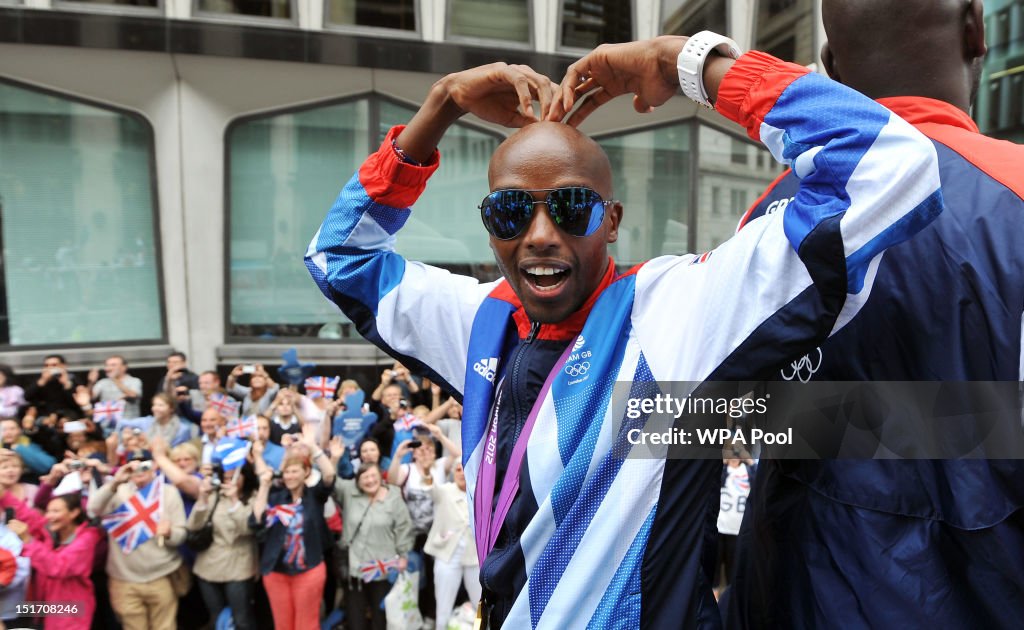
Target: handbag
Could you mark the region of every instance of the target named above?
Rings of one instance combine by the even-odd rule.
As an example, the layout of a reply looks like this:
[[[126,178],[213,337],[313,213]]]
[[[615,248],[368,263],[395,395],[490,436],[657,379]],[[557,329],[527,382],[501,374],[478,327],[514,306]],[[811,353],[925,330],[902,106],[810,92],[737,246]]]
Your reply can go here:
[[[220,498],[220,492],[218,491],[212,508],[205,522],[198,530],[189,530],[186,535],[185,544],[189,549],[197,553],[207,550],[212,545],[213,539],[213,516]]]

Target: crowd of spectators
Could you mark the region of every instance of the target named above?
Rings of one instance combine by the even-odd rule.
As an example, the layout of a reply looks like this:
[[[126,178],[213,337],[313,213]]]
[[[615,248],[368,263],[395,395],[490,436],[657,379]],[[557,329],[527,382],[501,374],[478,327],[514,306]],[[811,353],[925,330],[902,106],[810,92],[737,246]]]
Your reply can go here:
[[[424,627],[446,628],[457,603],[474,610],[480,595],[476,550],[470,532],[461,465],[461,405],[442,396],[440,388],[396,363],[383,371],[368,397],[358,382],[338,374],[314,375],[298,386],[278,382],[262,364],[234,366],[223,383],[217,371],[191,372],[184,354],[174,352],[153,391],[148,391],[121,355],[107,358],[102,369],[74,375],[61,355],[46,356],[40,374],[19,376],[0,364],[0,620],[15,627],[128,629],[211,628],[230,623],[239,629],[385,628],[384,601],[398,573],[418,571]],[[26,610],[25,602],[51,606]],[[73,614],[55,614],[71,606]]]

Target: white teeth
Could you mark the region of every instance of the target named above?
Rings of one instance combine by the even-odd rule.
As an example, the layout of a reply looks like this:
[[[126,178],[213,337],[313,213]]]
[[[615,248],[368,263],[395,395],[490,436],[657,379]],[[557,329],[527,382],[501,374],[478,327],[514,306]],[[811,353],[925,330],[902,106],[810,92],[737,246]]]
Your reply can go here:
[[[560,273],[564,273],[564,270],[548,267],[541,267],[530,267],[525,269],[526,272],[532,275],[545,276],[552,276]]]

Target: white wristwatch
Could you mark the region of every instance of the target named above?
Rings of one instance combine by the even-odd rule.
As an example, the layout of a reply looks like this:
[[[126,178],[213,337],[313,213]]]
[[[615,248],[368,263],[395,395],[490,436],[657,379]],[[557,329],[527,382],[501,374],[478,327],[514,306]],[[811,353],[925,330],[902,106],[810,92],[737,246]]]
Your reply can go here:
[[[708,31],[701,31],[688,39],[677,59],[677,66],[679,81],[684,95],[705,107],[712,108],[703,81],[703,71],[706,58],[713,50],[729,58],[736,59],[742,54],[736,42],[725,36]]]

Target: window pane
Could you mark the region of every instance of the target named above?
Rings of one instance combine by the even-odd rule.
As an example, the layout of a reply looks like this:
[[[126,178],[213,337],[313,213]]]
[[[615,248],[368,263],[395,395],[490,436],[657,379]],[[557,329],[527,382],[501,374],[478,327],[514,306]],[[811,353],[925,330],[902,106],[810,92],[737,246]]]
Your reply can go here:
[[[488,193],[487,168],[491,155],[500,143],[500,138],[463,126],[453,126],[445,134],[440,144],[441,166],[431,178],[429,186],[418,202],[412,215],[397,237],[396,251],[408,259],[426,262],[485,279],[496,278],[494,256],[489,244],[488,234],[482,224],[478,207],[481,201]],[[385,131],[393,125],[407,122],[415,111],[383,100],[380,109],[381,126]]]
[[[748,200],[756,200],[782,169],[764,148],[713,128],[702,126],[700,130],[699,147],[699,177],[697,223],[697,251],[706,251],[715,248],[734,234],[739,217],[746,211]],[[735,159],[742,147],[745,160],[741,163]],[[745,159],[750,154],[764,155],[764,159]],[[729,208],[728,213],[722,210],[727,203]]]
[[[452,35],[523,42],[528,42],[530,38],[530,26],[527,0],[450,0],[449,30]]]
[[[196,10],[200,12],[225,13],[239,15],[288,19],[292,18],[292,11],[291,0],[196,0]]]
[[[96,4],[155,8],[159,7],[159,0],[57,0],[56,4],[65,1],[86,4]]]
[[[155,340],[164,337],[154,236],[154,192],[151,168],[152,150],[150,128],[138,118],[0,82],[0,192],[2,208],[3,272],[9,318],[9,337],[0,342],[16,345]]]
[[[415,16],[415,5],[414,0],[328,0],[327,22],[335,24],[356,25],[388,28],[415,31],[417,28]]]
[[[624,210],[617,243],[613,244],[610,250],[618,265],[637,263],[664,254],[680,254],[688,252],[688,217],[690,190],[690,124],[681,124],[597,140],[608,155],[612,166],[614,195],[622,202]]]
[[[620,0],[562,0],[562,23],[561,46],[590,49],[602,43],[628,42],[632,40],[632,2]]]
[[[814,38],[810,36],[814,29],[814,3],[809,0],[759,0],[755,33],[756,49],[764,51],[782,59],[805,65],[818,61],[819,51],[814,48]]]
[[[290,337],[359,338],[351,323],[315,288],[302,261],[302,255],[342,186],[393,124],[408,122],[415,110],[382,100],[364,99],[282,114],[236,124],[229,134],[230,238],[230,337]],[[488,191],[486,176],[488,160],[499,140],[494,136],[457,125],[449,129],[441,143],[442,163],[397,239],[396,250],[410,259],[441,265],[458,272],[491,279],[497,273],[476,206]],[[375,120],[381,121],[371,134],[370,123]]]
[[[339,324],[348,321],[328,302],[310,280],[301,256],[340,189],[369,152],[367,101],[363,100],[243,122],[232,128],[228,137],[230,202],[230,318],[233,336],[316,336],[322,323]]]
[[[690,35],[705,30],[721,33],[727,33],[726,0],[710,0],[704,3],[690,2],[681,2],[681,0],[665,0],[663,5],[664,19],[662,32],[668,34]]]

